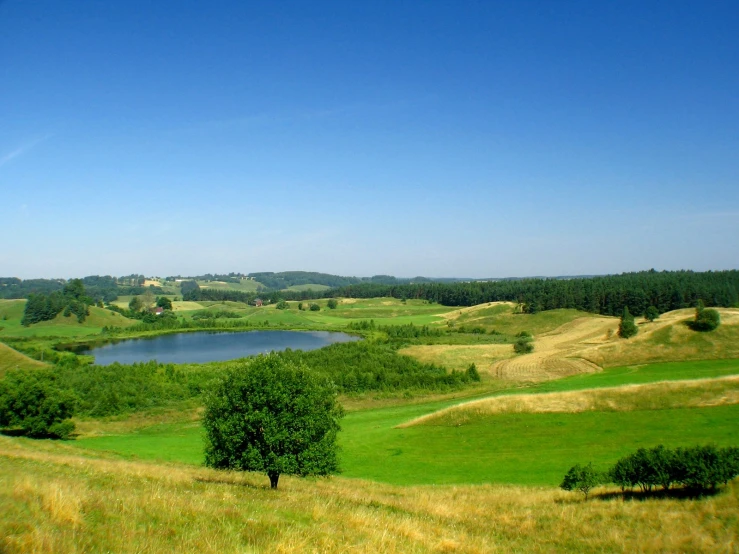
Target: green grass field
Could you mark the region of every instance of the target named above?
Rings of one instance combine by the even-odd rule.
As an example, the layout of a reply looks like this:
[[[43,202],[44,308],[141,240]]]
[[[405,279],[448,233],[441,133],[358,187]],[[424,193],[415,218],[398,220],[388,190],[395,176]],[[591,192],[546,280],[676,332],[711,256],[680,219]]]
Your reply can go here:
[[[54,320],[41,322],[28,327],[22,327],[21,322],[25,305],[25,300],[2,300],[0,306],[0,339],[4,336],[31,337],[40,336],[48,337],[55,336],[66,338],[99,334],[104,326],[127,327],[137,322],[109,310],[93,306],[89,308],[90,314],[82,324],[78,323],[75,316],[64,317],[61,313]],[[2,319],[7,316],[7,320]]]
[[[535,336],[544,333],[552,331],[563,325],[581,317],[599,317],[593,314],[572,309],[561,309],[551,310],[530,314],[515,313],[513,304],[508,303],[495,303],[486,307],[475,307],[471,309],[462,309],[458,315],[451,314],[456,325],[479,326],[489,331],[493,329],[504,334],[514,335],[522,331],[527,331]]]
[[[575,463],[592,461],[603,469],[626,453],[640,447],[662,444],[670,447],[710,442],[722,445],[735,444],[739,418],[739,405],[683,409],[663,409],[642,411],[527,414],[506,414],[475,418],[461,426],[429,425],[397,429],[397,425],[453,404],[459,399],[350,412],[343,421],[341,436],[343,475],[401,485],[477,483],[507,483],[531,485],[557,485],[566,470]],[[202,463],[202,430],[198,424],[190,422],[179,424],[162,424],[146,428],[131,434],[80,439],[72,444],[79,447],[116,453],[128,458],[163,460],[197,464]],[[546,384],[547,390],[572,390],[675,379],[694,379],[739,374],[739,362],[734,359],[612,369],[596,374]],[[529,390],[543,391],[543,386]]]

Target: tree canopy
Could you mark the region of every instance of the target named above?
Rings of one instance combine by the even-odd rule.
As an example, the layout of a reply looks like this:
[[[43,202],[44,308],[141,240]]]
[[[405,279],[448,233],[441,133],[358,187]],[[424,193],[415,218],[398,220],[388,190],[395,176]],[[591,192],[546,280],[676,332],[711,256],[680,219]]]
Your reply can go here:
[[[203,419],[206,435],[205,464],[214,468],[265,472],[269,478],[271,487],[276,489],[280,474],[305,476],[312,475],[330,475],[339,471],[336,438],[343,410],[336,400],[336,393],[333,384],[313,374],[301,364],[293,363],[273,354],[252,359],[226,371],[205,396],[205,411]]]

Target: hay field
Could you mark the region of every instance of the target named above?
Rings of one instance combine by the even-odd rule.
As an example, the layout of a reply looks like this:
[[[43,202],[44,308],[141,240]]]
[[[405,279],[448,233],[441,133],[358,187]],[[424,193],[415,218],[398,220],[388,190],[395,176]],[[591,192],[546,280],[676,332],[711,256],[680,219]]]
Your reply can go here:
[[[404,428],[416,425],[462,425],[472,418],[508,413],[579,413],[589,411],[617,411],[656,410],[705,407],[739,404],[739,374],[720,378],[673,381],[628,385],[617,387],[537,394],[519,394],[500,396],[466,402],[423,416],[402,424],[397,428]]]

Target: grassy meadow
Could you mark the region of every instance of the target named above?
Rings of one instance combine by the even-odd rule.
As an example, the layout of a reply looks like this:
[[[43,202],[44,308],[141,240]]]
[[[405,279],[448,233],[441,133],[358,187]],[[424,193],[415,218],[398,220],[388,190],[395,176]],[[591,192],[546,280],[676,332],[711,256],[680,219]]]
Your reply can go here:
[[[733,552],[737,539],[738,487],[734,483],[719,495],[698,499],[654,499],[626,502],[604,495],[587,502],[551,487],[520,487],[508,485],[479,485],[397,486],[343,477],[317,480],[282,479],[279,491],[271,491],[259,475],[215,471],[176,464],[118,460],[74,450],[61,443],[42,444],[0,437],[0,542],[4,552],[282,552],[388,552],[627,552]]]
[[[0,552],[553,552],[735,552],[739,541],[739,483],[731,483],[717,494],[700,498],[652,497],[624,502],[612,487],[599,487],[590,501],[556,487],[574,463],[589,463],[602,470],[641,446],[739,445],[739,309],[721,309],[723,325],[712,333],[694,333],[684,323],[690,311],[669,312],[654,323],[639,322],[640,334],[627,342],[613,335],[619,320],[572,310],[553,310],[532,315],[518,313],[514,303],[495,303],[459,309],[417,300],[342,298],[334,311],[319,299],[320,311],[298,310],[298,302],[289,302],[287,311],[232,302],[173,302],[177,316],[189,320],[202,311],[231,311],[258,328],[343,330],[351,323],[374,321],[376,325],[428,325],[442,334],[397,341],[400,354],[460,371],[475,362],[483,382],[450,392],[422,394],[373,392],[340,397],[347,410],[339,437],[342,474],[328,479],[281,478],[279,491],[271,491],[265,475],[211,471],[203,467],[203,435],[198,398],[153,409],[98,418],[77,418],[77,438],[69,441],[38,441],[0,435]],[[93,308],[84,324],[62,317],[26,328],[20,325],[24,300],[0,301],[0,340],[38,341],[49,347],[57,342],[96,337],[104,327],[125,327],[137,323],[107,309]],[[41,367],[40,363],[0,342],[0,371]],[[514,357],[510,339],[523,330],[534,335],[534,353]],[[216,371],[211,365],[190,365],[180,371]],[[385,341],[382,331],[373,330],[368,340]]]

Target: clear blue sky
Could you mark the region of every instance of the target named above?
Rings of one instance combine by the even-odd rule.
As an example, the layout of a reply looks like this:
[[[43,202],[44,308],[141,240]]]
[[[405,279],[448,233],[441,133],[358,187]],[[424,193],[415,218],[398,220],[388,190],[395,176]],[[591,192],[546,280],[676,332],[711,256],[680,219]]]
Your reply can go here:
[[[206,272],[308,270],[360,276],[377,274],[473,277],[617,273],[642,269],[726,269],[739,267],[739,1],[405,1],[401,0],[261,2],[225,1],[0,0],[0,276],[67,277],[95,274],[191,275]]]

